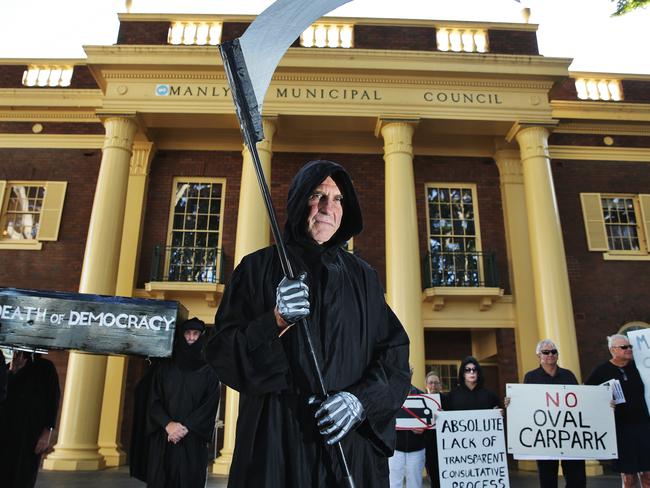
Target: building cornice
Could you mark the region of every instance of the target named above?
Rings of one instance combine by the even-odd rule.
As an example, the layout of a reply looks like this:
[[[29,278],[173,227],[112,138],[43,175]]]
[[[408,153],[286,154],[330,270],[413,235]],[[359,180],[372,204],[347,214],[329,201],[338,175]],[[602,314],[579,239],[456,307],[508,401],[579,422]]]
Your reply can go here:
[[[609,147],[583,146],[562,146],[550,145],[549,151],[551,159],[581,160],[596,161],[641,162],[650,163],[650,148]]]
[[[569,101],[563,100],[555,100],[550,103],[554,118],[560,119],[597,120],[626,121],[641,121],[646,122],[650,121],[650,104],[645,104],[618,102]]]

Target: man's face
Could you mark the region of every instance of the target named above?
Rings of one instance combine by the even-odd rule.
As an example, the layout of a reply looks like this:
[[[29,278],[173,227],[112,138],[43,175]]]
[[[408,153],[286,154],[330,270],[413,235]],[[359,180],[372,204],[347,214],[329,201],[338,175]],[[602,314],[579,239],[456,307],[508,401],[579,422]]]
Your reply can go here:
[[[198,340],[201,334],[201,332],[197,330],[189,329],[191,330],[186,330],[184,333],[184,337],[187,343],[187,344],[191,345],[192,344]]]
[[[610,352],[613,359],[623,362],[624,361],[628,362],[632,360],[633,356],[633,351],[628,339],[615,338],[612,342],[612,346],[610,348]],[[626,347],[622,350],[621,346]]]
[[[337,185],[331,177],[327,177],[320,185],[318,185],[309,197],[307,204],[309,208],[307,220],[307,233],[317,244],[322,244],[330,240],[340,226],[343,213],[342,201],[343,197]]]
[[[537,355],[539,359],[541,365],[553,366],[557,365],[559,353],[555,344],[551,343],[543,343],[539,353]]]
[[[439,393],[441,390],[441,383],[439,377],[435,375],[432,375],[427,377],[426,382],[426,386],[428,394],[429,393]]]

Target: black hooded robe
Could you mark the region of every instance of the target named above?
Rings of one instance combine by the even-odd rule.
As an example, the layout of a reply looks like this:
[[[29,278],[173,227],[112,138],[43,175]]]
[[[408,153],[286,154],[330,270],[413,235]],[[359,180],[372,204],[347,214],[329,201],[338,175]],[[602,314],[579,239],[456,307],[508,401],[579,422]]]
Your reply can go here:
[[[219,381],[214,371],[209,366],[199,359],[203,341],[199,340],[190,347],[180,336],[172,360],[167,360],[158,365],[153,374],[149,408],[149,440],[147,470],[147,486],[151,488],[204,488],[207,474],[208,454],[208,444],[212,438],[220,394]],[[188,428],[189,433],[176,444],[167,441],[167,433],[164,427],[171,421],[179,422]]]
[[[25,488],[34,487],[42,455],[33,453],[42,430],[55,427],[60,395],[59,381],[53,362],[37,356],[33,361],[29,361],[18,372],[9,374],[7,397],[0,407],[0,430],[2,437],[0,444],[0,485],[4,488]]]
[[[294,179],[288,200],[287,249],[295,273],[306,269],[310,295],[309,325],[327,392],[348,391],[361,400],[367,419],[344,438],[342,444],[357,487],[388,487],[388,457],[393,453],[395,441],[395,416],[409,391],[408,338],[399,321],[387,305],[377,274],[369,265],[341,248],[341,244],[362,229],[361,214],[350,178],[340,165],[326,161],[316,161],[305,166]],[[325,445],[314,420],[314,409],[307,404],[308,397],[318,391],[299,324],[289,328],[280,338],[274,315],[276,286],[283,276],[275,247],[268,247],[245,257],[235,270],[222,298],[215,320],[215,331],[206,348],[206,357],[224,383],[241,393],[235,448],[229,476],[229,487],[309,488],[341,486],[341,473],[334,449]],[[328,176],[332,176],[343,195],[343,214],[340,228],[328,242],[321,246],[306,238],[307,196]]]

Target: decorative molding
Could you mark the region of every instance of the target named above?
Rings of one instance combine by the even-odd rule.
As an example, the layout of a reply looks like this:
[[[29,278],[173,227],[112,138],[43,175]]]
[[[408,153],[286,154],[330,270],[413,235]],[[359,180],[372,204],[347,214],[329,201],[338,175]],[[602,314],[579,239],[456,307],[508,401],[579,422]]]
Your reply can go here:
[[[106,128],[106,134],[103,146],[104,150],[115,148],[123,149],[131,152],[133,149],[133,142],[138,126],[134,118],[130,117],[114,116],[109,116],[103,121]]]
[[[575,122],[565,122],[561,121],[557,128],[552,132],[557,133],[580,134],[614,135],[650,136],[650,125],[615,124],[595,124]]]
[[[476,300],[480,311],[482,312],[490,310],[495,302],[499,301],[503,296],[504,290],[497,287],[435,287],[425,289],[422,294],[422,302],[432,302],[432,309],[436,312],[442,311],[447,301],[451,300],[455,301],[462,300]]]
[[[13,122],[41,122],[46,121],[50,122],[54,121],[69,122],[94,123],[100,123],[100,119],[96,115],[94,111],[80,112],[67,112],[45,111],[30,111],[8,110],[0,110],[0,121]]]
[[[549,150],[551,159],[583,160],[600,161],[639,162],[650,163],[650,148],[642,148],[579,146],[572,146],[550,145]]]
[[[618,121],[633,121],[650,122],[650,107],[648,104],[617,102],[568,101],[565,100],[555,100],[550,102],[553,118],[585,120],[604,120],[613,122]]]
[[[130,176],[147,176],[149,173],[149,168],[151,160],[155,151],[155,147],[152,142],[136,141],[133,145],[133,149],[130,164]]]
[[[53,134],[0,134],[0,148],[32,148],[55,149],[101,149],[104,143],[105,138],[103,135]]]

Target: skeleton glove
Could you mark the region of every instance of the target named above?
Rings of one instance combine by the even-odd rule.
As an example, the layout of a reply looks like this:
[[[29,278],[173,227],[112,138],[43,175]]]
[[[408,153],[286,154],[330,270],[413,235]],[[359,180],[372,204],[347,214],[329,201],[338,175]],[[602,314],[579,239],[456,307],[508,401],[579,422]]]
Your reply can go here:
[[[362,405],[358,398],[351,393],[342,391],[327,398],[316,412],[315,416],[320,433],[324,436],[328,445],[332,445],[338,442],[350,432],[351,430],[365,419],[365,413]]]
[[[309,292],[309,288],[304,281],[306,274],[301,272],[297,279],[290,279],[285,276],[279,284],[276,290],[276,303],[277,311],[285,322],[292,324],[310,315]]]

